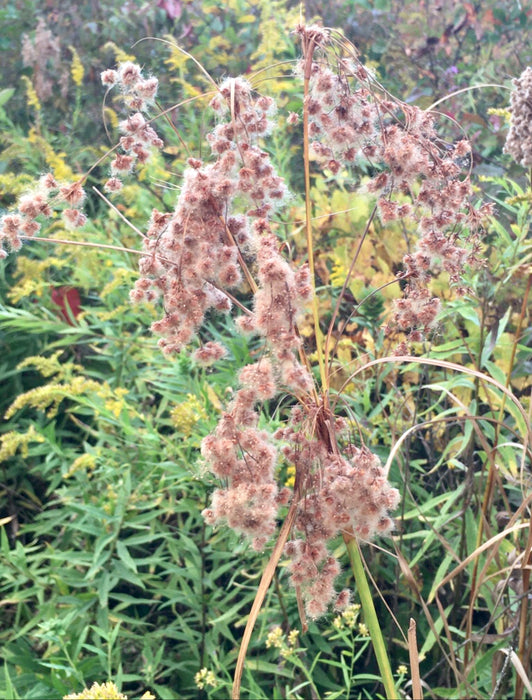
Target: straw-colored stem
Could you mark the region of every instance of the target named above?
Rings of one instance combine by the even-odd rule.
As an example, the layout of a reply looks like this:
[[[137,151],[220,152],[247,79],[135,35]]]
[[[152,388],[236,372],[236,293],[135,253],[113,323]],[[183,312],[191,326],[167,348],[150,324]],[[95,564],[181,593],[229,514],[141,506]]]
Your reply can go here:
[[[315,341],[320,373],[322,391],[325,396],[328,389],[327,369],[324,360],[323,345],[323,334],[320,328],[320,322],[318,304],[318,300],[315,293],[315,273],[312,222],[310,180],[310,165],[309,156],[310,148],[308,103],[309,95],[310,67],[312,63],[313,47],[306,47],[306,65],[304,77],[303,124],[303,149],[305,193],[305,226],[308,264],[313,294],[312,299],[312,309]]]
[[[240,700],[240,691],[244,665],[248,647],[255,624],[282,553],[290,531],[294,523],[297,510],[297,503],[295,500],[290,507],[267,565],[263,573],[247,622],[240,644],[239,652],[234,676],[231,696],[232,700]]]
[[[419,655],[417,646],[416,631],[416,621],[412,618],[410,618],[408,633],[408,644],[410,664],[412,683],[412,694],[413,700],[423,700],[423,696],[419,666]]]

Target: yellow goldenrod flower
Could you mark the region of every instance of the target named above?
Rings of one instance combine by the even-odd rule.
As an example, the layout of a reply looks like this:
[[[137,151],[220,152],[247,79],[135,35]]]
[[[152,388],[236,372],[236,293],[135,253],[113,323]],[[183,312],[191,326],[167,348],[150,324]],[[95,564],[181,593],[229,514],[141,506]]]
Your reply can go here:
[[[16,197],[20,196],[27,191],[29,186],[33,181],[32,177],[24,173],[17,174],[16,173],[6,173],[0,174],[0,189],[6,194]]]
[[[489,116],[490,115],[498,116],[502,118],[507,122],[511,122],[511,113],[509,109],[505,108],[488,108],[487,112]]]
[[[63,477],[66,479],[70,478],[75,472],[79,470],[83,470],[89,473],[95,469],[96,465],[96,456],[91,454],[83,454],[78,457],[73,461],[68,470]]]
[[[332,624],[335,629],[340,630],[344,628],[344,625],[343,620],[341,615],[337,615],[333,620]]]
[[[334,287],[342,287],[348,272],[348,269],[343,262],[337,259],[333,264],[332,269],[329,280],[331,285]]]
[[[37,409],[46,410],[49,418],[55,415],[62,400],[67,397],[79,396],[92,391],[97,392],[101,390],[101,386],[98,382],[81,377],[75,377],[69,382],[64,384],[56,382],[52,382],[48,384],[28,391],[22,394],[18,395],[9,407],[5,414],[6,421],[13,416],[17,411],[26,406],[30,406]]]
[[[127,268],[115,268],[113,279],[104,286],[100,293],[101,299],[105,298],[118,288],[131,285],[135,274],[133,271]]]
[[[26,433],[20,433],[15,431],[11,431],[6,433],[0,437],[0,462],[4,461],[14,456],[17,450],[20,450],[23,457],[27,456],[28,452],[28,444],[31,442],[44,442],[44,437],[36,432],[32,425]]]
[[[63,350],[58,350],[49,357],[37,356],[31,356],[26,358],[17,365],[17,369],[22,369],[28,367],[32,367],[44,377],[49,377],[55,375],[57,379],[63,379],[72,374],[73,371],[83,371],[83,366],[69,362],[60,362],[59,357],[63,352]]]
[[[75,85],[79,87],[83,84],[84,68],[79,57],[79,54],[73,46],[68,46],[72,54],[71,73],[72,79]]]
[[[119,119],[117,114],[115,110],[109,107],[105,107],[103,111],[104,117],[109,122],[113,129],[118,128]]]
[[[56,270],[63,268],[68,265],[67,259],[62,260],[54,256],[50,256],[41,261],[34,259],[21,256],[17,258],[16,275],[18,279],[17,283],[8,291],[8,297],[11,302],[15,304],[22,299],[34,294],[38,296],[42,296],[44,290],[49,288],[49,284],[46,280],[47,276],[45,273],[52,268]]]
[[[296,7],[288,9],[283,2],[276,0],[258,0],[255,4],[260,10],[259,24],[260,28],[260,42],[251,57],[255,69],[266,69],[277,63],[279,57],[286,49],[288,32],[287,27],[297,26],[300,9]],[[281,90],[280,84],[274,87],[275,92]]]
[[[284,646],[280,649],[279,653],[280,657],[284,659],[288,659],[293,656],[295,652],[294,648],[288,647],[289,646]]]
[[[26,87],[27,105],[34,108],[39,113],[41,109],[41,104],[38,97],[34,87],[30,79],[26,76],[22,76],[22,79]]]
[[[187,400],[179,404],[172,409],[170,414],[172,425],[181,433],[186,437],[190,436],[195,425],[201,420],[207,418],[207,414],[203,406],[196,396],[192,394],[187,394]]]
[[[43,138],[39,135],[35,129],[31,129],[27,138],[29,143],[34,144],[40,152],[42,152],[47,163],[57,179],[71,181],[75,179],[73,172],[70,167],[65,162],[66,153],[62,152],[56,153],[50,144]]]
[[[101,48],[104,50],[112,50],[115,56],[116,61],[118,64],[136,60],[136,57],[127,53],[113,42],[109,41]]]
[[[107,396],[107,391],[111,391],[109,387],[105,386],[104,390],[99,394],[106,399],[105,400],[104,407],[109,411],[117,418],[119,418],[123,410],[128,407],[125,397],[128,394],[128,390],[118,387],[112,392],[111,396]]]
[[[293,487],[295,483],[295,476],[296,470],[295,465],[289,465],[287,469],[287,477],[285,481],[285,486],[289,487]]]
[[[86,688],[79,693],[70,694],[63,696],[63,700],[128,700],[128,696],[120,692],[114,682],[107,682],[102,684],[94,683],[90,688]],[[146,691],[141,697],[140,700],[156,700],[155,696],[150,691]]]
[[[13,288],[9,290],[7,296],[11,303],[15,304],[24,298],[34,295],[38,297],[42,297],[43,290],[49,286],[46,282],[38,278],[27,278],[17,283]]]
[[[359,614],[360,608],[360,604],[351,604],[343,611],[341,616],[344,624],[350,629],[354,628]]]
[[[288,637],[288,643],[291,647],[295,647],[297,643],[299,634],[299,630],[295,629],[294,629],[289,632]]]

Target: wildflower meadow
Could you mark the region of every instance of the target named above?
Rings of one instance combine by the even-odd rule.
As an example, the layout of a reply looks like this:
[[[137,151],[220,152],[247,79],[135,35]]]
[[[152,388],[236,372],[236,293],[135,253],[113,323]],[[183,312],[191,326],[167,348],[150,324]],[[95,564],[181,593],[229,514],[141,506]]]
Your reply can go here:
[[[6,70],[0,78],[0,470],[0,696],[15,699],[319,699],[532,698],[531,369],[532,11],[520,2],[463,3],[368,0],[300,4],[284,0],[108,0],[79,4],[17,0],[0,12]]]

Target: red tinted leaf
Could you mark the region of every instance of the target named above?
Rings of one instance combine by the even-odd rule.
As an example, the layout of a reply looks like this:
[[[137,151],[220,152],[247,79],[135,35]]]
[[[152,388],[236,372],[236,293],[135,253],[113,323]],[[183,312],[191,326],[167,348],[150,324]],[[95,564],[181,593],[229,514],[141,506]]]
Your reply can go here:
[[[52,301],[58,308],[58,314],[69,324],[74,326],[72,317],[76,318],[79,314],[81,309],[81,302],[79,292],[75,287],[63,286],[52,288],[51,297]]]

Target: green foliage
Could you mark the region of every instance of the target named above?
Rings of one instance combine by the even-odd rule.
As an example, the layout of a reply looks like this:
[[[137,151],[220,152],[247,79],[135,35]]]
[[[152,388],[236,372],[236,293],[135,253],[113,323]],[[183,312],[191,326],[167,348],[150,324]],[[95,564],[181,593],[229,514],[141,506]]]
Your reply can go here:
[[[230,321],[212,318],[209,331],[213,338],[229,338],[229,356],[213,370],[200,369],[185,353],[172,362],[162,357],[147,328],[157,313],[151,306],[131,307],[127,294],[137,273],[134,254],[93,248],[28,244],[16,258],[5,261],[0,282],[0,409],[3,419],[0,437],[0,590],[1,697],[53,699],[111,679],[132,698],[149,689],[159,698],[228,697],[240,638],[268,553],[256,554],[231,533],[206,527],[201,514],[215,481],[206,475],[198,450],[201,439],[213,428],[242,368],[260,348],[236,335]],[[529,464],[524,447],[530,404],[530,313],[523,303],[530,291],[530,186],[515,167],[503,176],[500,153],[506,128],[489,114],[488,106],[507,104],[507,92],[494,88],[454,97],[443,104],[474,139],[480,185],[498,207],[485,241],[488,266],[469,275],[470,294],[459,298],[449,293],[437,336],[417,351],[436,364],[374,364],[393,350],[380,327],[399,285],[383,286],[396,271],[407,244],[402,226],[372,223],[332,329],[336,347],[331,386],[351,426],[390,466],[390,478],[403,492],[396,534],[364,554],[380,596],[375,602],[399,685],[405,682],[406,642],[400,633],[416,618],[422,677],[436,696],[490,698],[503,654],[518,642],[516,622],[520,611],[530,487]],[[160,158],[139,171],[110,209],[95,193],[87,204],[93,221],[75,241],[138,248],[137,234],[123,224],[120,213],[141,230],[153,207],[171,208],[185,157],[200,153],[210,117],[203,113],[205,82],[182,53],[159,41],[133,42],[145,36],[175,37],[214,77],[251,70],[259,90],[276,95],[285,112],[298,109],[300,95],[287,66],[264,68],[297,55],[288,33],[300,13],[281,2],[185,2],[176,22],[153,2],[99,3],[48,4],[41,13],[33,2],[18,0],[0,11],[0,47],[8,59],[0,84],[0,205],[4,210],[46,169],[66,180],[78,175],[103,154],[96,147],[102,105],[98,71],[131,50],[160,77],[164,104],[195,98],[158,124],[168,143]],[[424,105],[476,82],[499,82],[520,69],[516,45],[527,46],[529,12],[517,3],[443,4],[441,13],[420,11],[419,3],[352,1],[323,7],[327,24],[343,26],[388,88]],[[242,685],[243,698],[376,697],[380,676],[358,610],[315,624],[298,637],[299,613],[282,567],[259,621]],[[349,173],[323,181],[312,173],[322,332],[327,332],[343,282],[374,203],[368,193],[355,192]],[[57,70],[68,77],[66,96],[41,99],[36,91],[38,67],[21,65],[20,35],[34,35],[40,15],[59,42]],[[267,144],[294,192],[303,190],[298,138],[286,128]],[[279,230],[295,260],[305,257],[302,201],[297,193]],[[59,308],[53,290],[73,287],[81,297],[81,313]],[[110,101],[104,112],[111,134],[122,114],[121,102]],[[263,423],[281,423],[286,406],[264,406]],[[514,697],[515,671],[502,678],[500,697]],[[311,322],[303,320],[300,329],[312,353]],[[102,165],[90,175],[97,187],[106,176]],[[448,289],[445,274],[433,280],[434,290]],[[59,225],[46,235],[67,238]]]
[[[94,321],[104,308],[94,309],[90,324],[74,329],[56,322],[56,339],[41,345],[39,357],[18,370],[19,381],[26,386],[28,372],[35,384],[35,366],[43,373],[45,356],[60,357],[61,390],[58,396],[56,376],[28,391],[8,426],[18,432],[30,422],[39,440],[28,443],[24,453],[3,463],[3,485],[11,514],[3,522],[3,646],[8,670],[16,670],[16,692],[23,697],[56,697],[103,678],[111,678],[131,689],[149,686],[162,697],[170,697],[165,688],[193,697],[195,672],[207,662],[209,649],[228,654],[235,639],[229,627],[209,624],[219,609],[245,609],[246,596],[235,605],[231,580],[235,575],[235,558],[244,551],[240,545],[219,542],[223,533],[208,537],[199,513],[206,499],[205,485],[196,477],[194,449],[173,431],[170,410],[185,393],[203,396],[204,406],[214,413],[207,394],[216,392],[197,371],[184,373],[150,360],[158,355],[137,324],[127,331],[128,320],[123,315],[116,325]],[[2,310],[2,324],[8,340],[21,333],[43,335],[35,316]],[[84,362],[83,374],[71,359],[76,356]],[[58,402],[52,416],[47,402]]]

